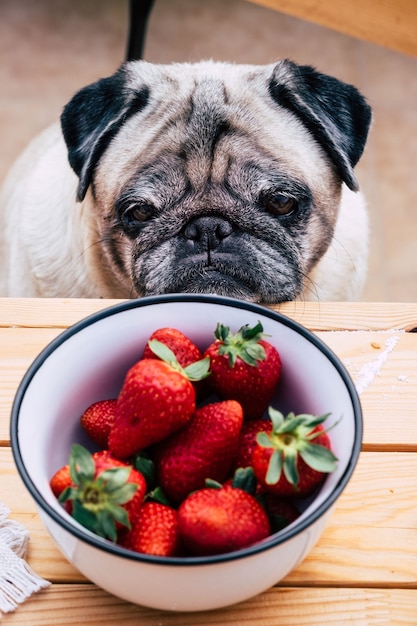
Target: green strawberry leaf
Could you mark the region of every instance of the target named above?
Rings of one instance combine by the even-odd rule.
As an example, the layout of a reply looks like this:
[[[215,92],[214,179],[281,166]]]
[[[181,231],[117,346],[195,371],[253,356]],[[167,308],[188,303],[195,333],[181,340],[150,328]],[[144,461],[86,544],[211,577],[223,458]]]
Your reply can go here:
[[[96,529],[96,533],[101,536],[109,539],[115,543],[117,539],[117,533],[115,524],[114,519],[110,511],[103,511],[98,518],[98,521]]]
[[[258,365],[258,361],[265,360],[266,356],[265,350],[263,346],[257,343],[248,343],[242,347],[241,351],[240,356],[244,362],[255,367]]]
[[[100,473],[99,479],[105,488],[106,492],[110,493],[116,491],[126,484],[131,471],[131,467],[125,466],[127,467],[117,467],[108,469]]]
[[[119,504],[125,504],[130,501],[138,489],[138,485],[131,483],[127,483],[110,492],[111,503]]]
[[[109,516],[109,518],[114,520],[118,522],[129,529],[131,528],[129,517],[127,512],[123,507],[110,505],[106,512]]]
[[[230,328],[220,323],[218,323],[214,333],[215,338],[220,341],[225,341],[230,334]]]
[[[160,486],[157,486],[156,488],[146,494],[145,499],[146,501],[150,500],[155,501],[161,504],[165,504],[166,505],[171,506],[171,503],[166,495]]]
[[[196,382],[202,380],[210,375],[210,357],[206,357],[189,365],[184,368],[183,371],[188,379],[193,382]]]
[[[179,372],[192,382],[196,382],[205,378],[210,374],[209,370],[210,364],[210,358],[208,357],[195,362],[183,368],[178,361],[173,351],[163,343],[155,339],[148,341],[148,344],[153,353],[163,361],[169,364],[174,370]]]
[[[297,468],[297,452],[293,453],[292,451],[288,451],[285,455],[283,466],[284,474],[288,482],[293,485],[297,486],[299,480],[299,476]]]
[[[70,473],[72,481],[77,485],[79,485],[86,481],[94,479],[95,467],[94,461],[89,451],[79,444],[72,444],[69,462]]]
[[[253,495],[255,494],[257,486],[257,480],[252,467],[248,465],[248,467],[236,469],[232,481],[232,487],[239,488]]]
[[[176,357],[173,351],[165,344],[155,339],[151,339],[153,340],[148,341],[148,345],[151,350],[157,357],[175,367],[179,365]]]
[[[265,478],[265,482],[270,485],[276,484],[279,480],[281,476],[282,468],[282,452],[279,450],[274,450],[274,451],[270,458]]]
[[[96,532],[97,520],[97,516],[92,512],[84,507],[82,502],[77,499],[73,501],[72,517],[83,526],[92,532]]]
[[[221,483],[213,479],[209,478],[205,479],[205,484],[206,488],[219,489],[220,489],[224,486]]]
[[[273,447],[273,443],[271,439],[267,433],[263,432],[259,432],[256,436],[256,440],[259,446],[266,448],[270,448]]]
[[[331,414],[332,413],[326,413],[326,414],[319,416],[312,415],[306,414],[302,416],[305,417],[306,422],[305,420],[306,425],[313,429],[317,426],[323,423]]]
[[[327,433],[331,430],[337,426],[344,416],[342,414],[341,417],[335,422],[330,426],[324,430],[312,432],[309,433],[306,438],[310,441],[317,437],[324,432]],[[325,421],[331,414],[332,413],[328,413],[317,419],[321,419],[321,423]]]
[[[154,461],[150,458],[146,457],[142,451],[141,453],[136,456],[134,460],[133,465],[143,476],[145,479],[148,492],[155,487],[157,483],[157,476],[156,467]]]
[[[219,355],[226,356],[228,357],[230,370],[234,368],[237,358],[239,355],[239,350],[235,346],[228,343],[223,343],[218,349]]]
[[[296,416],[291,412],[284,421],[279,428],[279,434],[292,433],[296,431],[301,425],[305,425],[305,419],[303,415]]]
[[[70,487],[66,487],[57,500],[61,503],[65,503],[67,500],[71,500],[75,498],[77,493],[78,493],[78,488]]]
[[[268,414],[271,420],[272,424],[272,428],[273,432],[278,431],[283,423],[285,418],[283,414],[279,411],[270,406],[268,410]],[[294,414],[289,414],[292,415]]]
[[[333,472],[336,469],[338,460],[331,450],[319,444],[308,443],[298,451],[304,462],[313,469],[320,472],[327,473]]]
[[[248,323],[241,327],[239,331],[243,339],[247,340],[254,339],[259,340],[263,335],[263,326],[259,320],[256,325],[251,328]]]

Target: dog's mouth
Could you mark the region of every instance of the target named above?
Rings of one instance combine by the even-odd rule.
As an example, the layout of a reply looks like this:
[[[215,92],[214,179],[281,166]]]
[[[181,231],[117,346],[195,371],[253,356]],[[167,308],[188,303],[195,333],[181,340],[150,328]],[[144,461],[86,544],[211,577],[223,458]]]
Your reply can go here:
[[[279,286],[275,281],[269,280],[260,267],[254,262],[252,267],[241,258],[234,255],[220,254],[218,253],[212,256],[209,264],[206,259],[189,258],[178,263],[169,264],[169,271],[165,273],[160,266],[158,274],[158,279],[154,281],[152,275],[148,273],[145,288],[140,290],[143,295],[156,295],[162,293],[179,293],[212,294],[260,303],[269,303],[290,300],[296,296],[294,280],[282,274]]]
[[[181,270],[178,275],[173,277],[173,282],[171,286],[171,291],[180,291],[191,293],[213,293],[219,295],[253,300],[257,300],[258,285],[252,280],[250,275],[234,263],[230,262],[222,258],[217,258],[217,255],[212,255],[209,262],[205,261],[196,262],[191,260],[186,264],[182,266]]]

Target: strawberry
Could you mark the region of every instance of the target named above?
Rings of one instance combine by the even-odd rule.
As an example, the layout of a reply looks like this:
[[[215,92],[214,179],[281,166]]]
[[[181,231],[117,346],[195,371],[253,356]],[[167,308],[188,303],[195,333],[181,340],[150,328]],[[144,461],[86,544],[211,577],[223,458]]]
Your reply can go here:
[[[270,408],[269,412],[272,422],[272,427],[270,433],[260,433],[257,437],[257,444],[252,457],[252,464],[255,475],[264,490],[283,497],[305,497],[311,495],[323,481],[327,473],[336,470],[337,459],[332,452],[330,440],[324,429],[323,423],[329,415],[318,416],[303,414],[297,416],[290,412],[285,418],[280,412]]]
[[[222,486],[218,488],[204,488],[194,492],[187,497],[178,508],[178,521],[181,538],[186,549],[193,555],[210,555],[231,552],[251,545],[267,537],[270,533],[270,526],[268,518],[263,508],[252,495],[241,489],[230,485]]]
[[[83,429],[88,435],[92,441],[98,445],[102,449],[108,449],[108,439],[111,428],[114,421],[114,416],[116,401],[116,399],[109,399],[95,402],[89,406],[80,418],[80,422]]]
[[[152,333],[146,346],[142,358],[158,358],[154,351],[155,348],[154,339],[166,346],[172,351],[180,365],[184,368],[194,363],[203,359],[203,355],[199,348],[185,335],[177,329],[168,327],[164,327],[156,330]],[[195,388],[198,400],[208,395],[208,388],[205,380],[198,380],[193,383]]]
[[[180,554],[181,550],[181,544],[178,527],[177,512],[174,508],[160,502],[148,501],[142,505],[135,525],[132,530],[123,541],[122,545],[136,552],[161,556],[176,556]]]
[[[252,456],[257,444],[257,434],[260,432],[270,432],[272,424],[271,420],[260,418],[261,419],[252,420],[244,422],[241,431],[239,439],[237,453],[233,465],[234,469],[249,467],[252,463]]]
[[[165,328],[160,328],[153,332],[149,338],[149,342],[157,340],[167,346],[175,355],[180,365],[184,368],[194,362],[201,360],[204,357],[198,347],[186,336],[180,331],[174,328],[164,327]],[[144,350],[143,358],[155,358],[155,355],[148,342]]]
[[[237,451],[238,440],[243,420],[243,413],[240,404],[233,400],[229,400],[205,405],[196,410],[195,414],[191,420],[183,429],[161,445],[156,451],[156,461],[159,484],[170,501],[180,502],[192,491],[204,487],[206,478],[210,478],[220,482],[226,479]]]
[[[297,519],[301,514],[291,500],[281,498],[272,493],[264,492],[258,498],[265,510],[269,518],[272,532],[276,532],[284,528]]]
[[[152,359],[143,359],[131,367],[127,373],[115,407],[115,419],[109,435],[109,448],[116,457],[127,458],[167,437],[184,426],[191,418],[195,410],[195,391],[190,379],[201,379],[208,374],[209,360],[205,359],[184,368],[179,365],[171,350],[156,340],[152,340],[153,346],[166,360]]]
[[[274,346],[263,339],[263,327],[259,321],[254,327],[242,326],[236,334],[232,334],[228,327],[218,324],[215,333],[215,340],[206,350],[203,356],[209,356],[211,361],[211,373],[209,382],[213,390],[220,398],[237,400],[242,405],[245,419],[249,420],[261,418],[271,401],[281,374],[281,360],[278,352]]]
[[[64,504],[70,503],[72,507],[71,514],[78,522],[100,536],[116,541],[118,532],[124,527],[129,528],[135,524],[145,495],[146,483],[141,473],[125,463],[113,457],[107,450],[98,452],[92,455],[82,446],[78,444],[73,444],[68,465],[70,474],[71,482],[59,495],[60,502]],[[50,481],[56,484],[56,474]],[[65,476],[66,468],[61,472]]]
[[[59,498],[62,492],[73,484],[72,482],[70,470],[69,465],[65,465],[56,471],[50,480],[50,486],[52,491],[56,498]]]

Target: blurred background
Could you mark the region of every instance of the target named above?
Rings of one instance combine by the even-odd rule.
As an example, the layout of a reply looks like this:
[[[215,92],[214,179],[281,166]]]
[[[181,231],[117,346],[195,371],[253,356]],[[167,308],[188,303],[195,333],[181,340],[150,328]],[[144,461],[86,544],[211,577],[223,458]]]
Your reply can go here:
[[[366,97],[374,110],[374,120],[367,148],[357,168],[358,176],[369,207],[371,227],[371,245],[369,274],[362,301],[417,301],[417,173],[417,59],[241,0],[157,0],[149,22],[144,57],[147,61],[164,63],[208,59],[257,64],[269,63],[287,57],[298,63],[313,65],[319,70],[356,85]],[[128,1],[123,0],[0,0],[0,183],[15,158],[35,134],[58,118],[64,105],[78,89],[99,78],[112,74],[125,58],[128,28]]]

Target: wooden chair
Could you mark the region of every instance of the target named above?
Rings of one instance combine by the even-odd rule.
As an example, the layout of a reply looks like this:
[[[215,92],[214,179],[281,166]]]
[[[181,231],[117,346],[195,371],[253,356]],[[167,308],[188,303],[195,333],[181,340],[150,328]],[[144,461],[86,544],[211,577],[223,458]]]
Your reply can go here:
[[[126,61],[142,59],[146,35],[148,20],[155,0],[129,0],[129,22],[128,37],[126,57]]]

